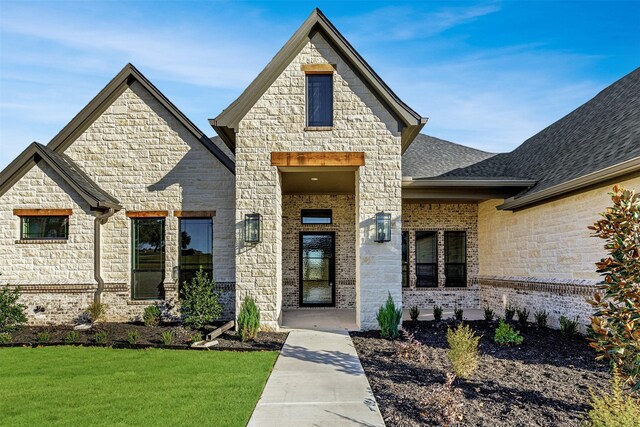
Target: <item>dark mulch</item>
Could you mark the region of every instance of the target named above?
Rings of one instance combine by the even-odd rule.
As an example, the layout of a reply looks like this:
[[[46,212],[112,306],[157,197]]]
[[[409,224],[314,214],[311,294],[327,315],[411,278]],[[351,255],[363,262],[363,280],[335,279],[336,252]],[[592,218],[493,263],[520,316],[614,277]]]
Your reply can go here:
[[[175,324],[164,324],[153,327],[144,325],[140,323],[100,323],[85,331],[78,330],[79,338],[73,345],[96,345],[95,336],[97,332],[102,331],[106,332],[108,337],[106,345],[116,347],[132,347],[137,348],[156,347],[182,349],[190,348],[194,331],[187,329]],[[230,330],[216,338],[218,344],[208,349],[213,350],[258,351],[270,350],[278,351],[282,348],[288,333],[260,332],[255,341],[242,342],[234,331]],[[11,345],[57,345],[65,343],[65,337],[73,328],[69,326],[46,327],[38,326],[25,326],[19,330],[11,333]],[[161,337],[165,331],[173,331],[175,337],[171,346],[164,346]],[[134,347],[129,344],[127,339],[129,330],[137,330],[139,339]],[[49,332],[51,338],[45,343],[39,343],[36,336],[43,331]],[[212,327],[201,332],[203,336],[215,327]]]
[[[525,342],[519,346],[499,346],[492,341],[496,322],[466,322],[482,336],[479,346],[480,357],[478,370],[471,380],[456,379],[455,384],[464,394],[462,426],[580,426],[588,409],[588,386],[599,387],[606,386],[609,378],[606,365],[595,362],[593,350],[589,348],[586,339],[580,336],[566,336],[555,330],[537,328],[530,326],[521,330]],[[410,332],[424,345],[427,357],[424,363],[409,361],[396,356],[397,342],[381,339],[378,332],[357,332],[351,334],[356,348],[387,425],[400,426],[430,425],[422,415],[430,410],[420,402],[428,386],[443,383],[447,372],[451,369],[447,354],[446,332],[448,323],[420,322],[416,325],[405,323],[405,329]]]

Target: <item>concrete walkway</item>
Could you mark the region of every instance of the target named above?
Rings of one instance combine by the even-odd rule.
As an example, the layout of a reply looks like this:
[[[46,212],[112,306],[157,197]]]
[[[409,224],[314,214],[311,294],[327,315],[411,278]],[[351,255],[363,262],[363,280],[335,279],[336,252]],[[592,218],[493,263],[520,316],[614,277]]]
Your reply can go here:
[[[248,425],[252,427],[287,426],[384,426],[384,422],[350,337],[346,331],[296,330],[291,331],[284,346]]]

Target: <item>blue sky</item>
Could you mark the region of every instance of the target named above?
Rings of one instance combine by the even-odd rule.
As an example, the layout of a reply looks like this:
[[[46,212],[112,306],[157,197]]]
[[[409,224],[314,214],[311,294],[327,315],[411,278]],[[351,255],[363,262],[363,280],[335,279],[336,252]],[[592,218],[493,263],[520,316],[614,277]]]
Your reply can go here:
[[[320,1],[244,2],[232,1],[183,2],[51,1],[45,2],[0,0],[0,170],[34,140],[46,143],[128,62],[132,62],[207,135],[214,133],[206,121],[231,103],[261,70],[317,5],[400,97],[430,121],[422,132],[492,152],[507,151],[594,96],[597,92],[640,65],[640,2],[636,1],[543,1],[435,2]]]

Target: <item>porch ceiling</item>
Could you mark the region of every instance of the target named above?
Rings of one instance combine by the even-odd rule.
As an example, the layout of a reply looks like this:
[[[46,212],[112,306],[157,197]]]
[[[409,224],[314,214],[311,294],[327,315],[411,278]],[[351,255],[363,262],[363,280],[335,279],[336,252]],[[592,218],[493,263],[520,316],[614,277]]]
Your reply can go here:
[[[355,175],[354,171],[336,170],[331,171],[314,171],[294,172],[282,171],[282,190],[283,194],[355,194]]]

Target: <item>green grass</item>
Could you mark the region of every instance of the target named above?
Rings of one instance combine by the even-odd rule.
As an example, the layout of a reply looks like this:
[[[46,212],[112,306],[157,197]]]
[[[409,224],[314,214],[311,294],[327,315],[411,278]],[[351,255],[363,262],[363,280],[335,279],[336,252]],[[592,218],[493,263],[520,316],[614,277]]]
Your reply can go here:
[[[195,425],[244,426],[248,421],[277,357],[277,352],[225,352],[221,351],[137,350],[65,346],[34,348],[0,348],[0,425],[14,426],[39,425],[110,425]]]

